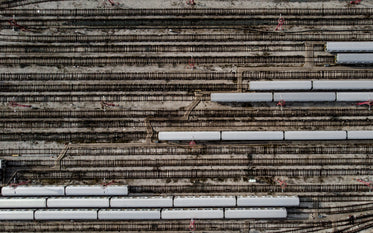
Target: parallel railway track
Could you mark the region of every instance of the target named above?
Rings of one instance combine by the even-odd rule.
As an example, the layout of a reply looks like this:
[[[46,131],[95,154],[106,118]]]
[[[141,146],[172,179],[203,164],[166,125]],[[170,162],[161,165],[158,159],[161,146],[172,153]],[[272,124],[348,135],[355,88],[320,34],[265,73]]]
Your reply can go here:
[[[348,32],[338,30],[333,33],[327,33],[318,31],[312,32],[311,30],[301,33],[297,32],[287,33],[286,34],[261,31],[252,31],[248,34],[238,33],[232,33],[218,34],[214,33],[206,34],[141,34],[134,35],[132,34],[126,35],[58,35],[54,36],[50,35],[0,35],[0,40],[12,42],[26,42],[49,43],[75,43],[116,42],[188,42],[192,41],[197,42],[207,42],[212,41],[216,42],[251,41],[297,41],[301,42],[308,41],[315,41],[319,42],[332,41],[343,41],[360,39],[359,41],[373,41],[373,35],[370,30],[360,31],[356,32],[348,30]]]
[[[276,129],[281,130],[285,129],[303,130],[307,129],[311,130],[318,129],[326,130],[331,129],[344,129],[347,127],[365,127],[365,131],[371,129],[373,119],[360,118],[358,119],[335,119],[331,118],[325,119],[258,119],[246,118],[231,120],[219,118],[195,118],[187,121],[181,120],[175,120],[171,119],[159,121],[151,121],[151,126],[157,131],[160,127],[163,130],[178,128],[182,129],[189,128],[197,128],[201,130],[220,130],[224,129],[229,130],[242,130],[247,129],[254,130],[272,130]],[[70,128],[78,129],[81,128],[106,128],[108,129],[117,128],[136,127],[141,128],[147,126],[145,119],[139,119],[119,118],[115,119],[109,118],[102,119],[98,118],[60,119],[34,119],[8,119],[4,120],[0,119],[0,128],[5,129],[28,128],[36,130],[37,129],[47,129]]]
[[[187,169],[183,168],[183,170],[175,169],[169,169],[137,170],[121,168],[110,171],[104,168],[98,169],[87,170],[83,168],[76,168],[78,169],[66,170],[53,170],[49,171],[43,170],[18,170],[17,179],[40,180],[46,179],[57,180],[77,180],[114,179],[203,179],[207,178],[222,179],[234,178],[239,179],[246,177],[255,177],[259,176],[264,177],[282,176],[289,177],[315,177],[338,176],[362,176],[373,175],[373,171],[369,168],[309,168],[296,168],[292,169],[272,168],[244,169],[202,169]]]
[[[37,55],[39,56],[7,57],[0,57],[0,65],[10,66],[21,65],[31,65],[52,66],[56,65],[73,66],[91,66],[114,65],[161,65],[172,64],[176,65],[180,64],[184,65],[189,63],[192,55],[170,56],[161,56],[153,54],[153,55],[142,56],[130,55],[125,55],[117,56],[119,55],[108,56],[100,55],[96,56],[92,55],[83,57],[79,56],[74,57],[64,56],[51,56],[49,55],[45,56]],[[300,65],[304,63],[304,56],[295,55],[293,56],[250,56],[246,55],[236,56],[221,55],[215,54],[213,55],[193,55],[193,58],[196,64],[202,65],[215,64],[234,64],[238,65],[257,64],[296,64]],[[334,56],[328,56],[318,57],[316,62],[321,64],[330,64],[334,62]]]
[[[182,159],[139,159],[115,157],[108,157],[105,159],[89,157],[86,158],[82,157],[77,157],[73,158],[69,157],[61,160],[61,166],[66,168],[85,167],[161,167],[176,166],[180,167],[195,166],[248,166],[252,167],[259,166],[344,166],[348,165],[353,166],[363,166],[373,163],[373,158],[345,158],[347,157],[339,158],[334,157],[332,158],[257,158],[253,159],[245,158],[238,158],[234,159],[226,158],[204,158]],[[39,167],[43,166],[48,167],[52,167],[56,164],[54,159],[42,159],[38,158],[26,159],[18,158],[20,159],[7,160],[7,166],[18,167]]]
[[[275,117],[279,118],[284,117],[288,118],[291,117],[330,117],[336,119],[339,117],[358,117],[371,116],[372,114],[369,110],[364,108],[350,107],[320,108],[283,108],[283,110],[276,108],[265,108],[242,109],[230,109],[229,111],[222,109],[211,109],[195,110],[191,112],[190,117],[199,118],[225,118],[230,117],[239,118],[262,117]],[[130,118],[128,117],[136,118],[157,117],[161,118],[164,117],[170,119],[183,116],[185,114],[185,110],[133,110],[123,110],[109,109],[105,111],[99,110],[52,110],[54,111],[37,109],[33,110],[22,110],[20,109],[15,112],[10,110],[4,110],[0,112],[0,119],[4,120],[9,119],[27,119],[64,118]]]

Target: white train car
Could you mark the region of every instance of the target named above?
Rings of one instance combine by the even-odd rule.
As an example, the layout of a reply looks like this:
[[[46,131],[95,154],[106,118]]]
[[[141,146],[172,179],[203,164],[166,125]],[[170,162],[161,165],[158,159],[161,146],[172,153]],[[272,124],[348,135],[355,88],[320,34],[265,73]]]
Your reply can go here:
[[[313,81],[313,90],[358,90],[373,89],[373,81],[369,81],[355,80],[354,81],[350,80],[332,80],[334,81],[328,80],[323,80],[321,81]]]
[[[287,216],[287,212],[285,208],[250,208],[248,209],[244,208],[229,208],[225,209],[225,218],[228,219],[269,219],[286,218]]]
[[[20,209],[14,210],[7,210],[3,209],[5,210],[0,210],[0,221],[9,220],[34,220],[34,210],[24,210]]]
[[[249,84],[249,89],[251,90],[255,90],[259,91],[264,90],[311,90],[312,86],[312,82],[310,81],[250,81]]]
[[[53,198],[55,197],[51,198],[48,198],[47,203],[47,207],[50,208],[108,208],[109,206],[109,198],[67,198],[62,197]]]
[[[299,206],[300,203],[299,198],[300,197],[294,196],[237,196],[237,206],[240,207],[280,207]]]
[[[174,207],[234,207],[236,204],[236,197],[234,196],[177,196],[175,197],[174,198]]]
[[[188,141],[192,140],[213,141],[218,141],[221,139],[220,136],[220,131],[176,131],[174,132],[159,132],[158,139],[162,141],[162,140],[169,141],[175,141],[188,140]]]
[[[373,53],[338,53],[336,57],[336,63],[339,64],[373,64]]]
[[[359,101],[364,101],[373,100],[373,92],[337,92],[337,101],[342,101],[340,102],[346,101],[344,102]]]
[[[283,140],[284,138],[283,131],[222,131],[222,140]]]
[[[331,53],[346,52],[373,52],[373,42],[327,42],[326,45],[326,51]]]
[[[9,208],[7,209],[16,208],[45,208],[46,206],[46,198],[0,198],[0,208]]]
[[[68,185],[70,186],[66,186],[66,195],[69,196],[115,196],[128,195],[128,187],[125,185],[111,185],[107,186],[97,185],[78,185],[74,186],[72,185]]]
[[[223,208],[197,209],[190,209],[174,208],[172,209],[162,209],[161,214],[161,218],[164,219],[223,219],[224,217],[224,212]]]
[[[35,220],[97,220],[97,210],[91,209],[44,209],[42,210],[36,210],[35,213]]]
[[[318,102],[323,101],[328,102],[332,102],[336,100],[336,97],[335,92],[281,92],[279,93],[274,93],[274,101],[278,101],[283,100],[291,102]]]
[[[110,201],[110,207],[134,208],[140,208],[161,207],[165,208],[166,207],[172,207],[173,205],[173,198],[174,197],[171,196],[167,197],[112,197]]]
[[[64,186],[23,186],[11,187],[7,186],[2,188],[2,196],[64,196],[65,194],[65,190]]]
[[[272,102],[273,98],[272,93],[211,93],[211,101],[214,102]]]
[[[347,131],[347,138],[350,140],[369,139],[373,139],[373,131]]]
[[[160,219],[161,217],[161,213],[160,209],[103,209],[98,211],[98,219],[101,220],[153,220]]]
[[[347,136],[346,131],[285,131],[285,140],[346,140]]]

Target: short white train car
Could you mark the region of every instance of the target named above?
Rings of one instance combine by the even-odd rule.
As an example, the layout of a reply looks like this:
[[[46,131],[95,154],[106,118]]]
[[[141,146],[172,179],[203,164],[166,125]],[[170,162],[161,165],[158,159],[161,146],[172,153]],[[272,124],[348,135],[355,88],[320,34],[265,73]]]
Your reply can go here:
[[[336,57],[336,63],[339,64],[373,64],[373,53],[338,53]]]
[[[97,198],[93,197],[85,198],[75,198],[55,197],[51,197],[47,199],[47,207],[50,208],[108,208],[109,206],[109,198]]]
[[[283,132],[284,131],[222,131],[222,140],[282,140],[284,139]]]
[[[20,198],[16,197],[18,198],[0,198],[0,208],[9,208],[7,209],[14,208],[45,208],[46,206],[46,198]]]
[[[172,207],[173,205],[173,198],[174,197],[171,196],[167,197],[112,197],[110,201],[110,205],[111,207],[132,208],[140,208],[161,207]]]
[[[346,131],[285,131],[285,140],[346,140],[347,136],[346,135]]]
[[[249,89],[252,90],[258,91],[267,90],[311,90],[312,86],[312,82],[310,81],[250,81],[249,84]]]
[[[164,219],[223,219],[224,217],[224,209],[222,208],[199,209],[190,209],[174,208],[172,209],[162,209],[161,214],[161,218]]]
[[[101,220],[151,220],[160,219],[161,217],[161,213],[160,209],[102,209],[98,211],[98,219]]]
[[[127,186],[119,185],[111,185],[107,186],[97,185],[78,185],[74,186],[70,185],[66,187],[66,195],[69,196],[111,196],[128,195],[128,188]]]
[[[228,207],[235,206],[236,204],[236,197],[234,196],[228,196],[230,197],[224,196],[197,196],[199,197],[193,196],[176,196],[174,199],[174,207]]]
[[[326,51],[331,53],[348,52],[373,52],[373,42],[327,42],[326,45]]]
[[[284,207],[299,206],[300,202],[299,197],[295,196],[237,196],[237,206],[240,207]]]
[[[273,98],[272,93],[211,93],[211,101],[214,102],[272,102]]]
[[[35,220],[97,220],[97,210],[91,209],[78,209],[80,210],[74,209],[41,209],[35,211]]]
[[[247,209],[241,208],[229,208],[225,209],[225,218],[228,219],[269,219],[286,218],[287,216],[287,212],[285,208],[251,208]]]
[[[21,186],[13,187],[7,186],[2,188],[1,192],[2,196],[64,196],[65,194],[65,187],[63,186],[51,186],[47,185],[49,186]]]

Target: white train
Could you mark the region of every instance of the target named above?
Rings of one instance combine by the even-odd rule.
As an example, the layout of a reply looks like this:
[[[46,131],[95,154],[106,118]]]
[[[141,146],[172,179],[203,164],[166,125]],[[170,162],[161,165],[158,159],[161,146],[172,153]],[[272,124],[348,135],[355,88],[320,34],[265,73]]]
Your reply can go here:
[[[347,131],[343,130],[341,131],[210,131],[211,137],[204,137],[202,138],[198,137],[198,131],[167,131],[159,132],[158,137],[159,141],[175,141],[192,140],[215,141],[266,141],[299,140],[357,140],[355,139],[364,140],[373,140],[373,131]]]
[[[373,92],[273,92],[275,93],[269,92],[264,93],[262,92],[255,93],[211,93],[211,102],[223,102],[227,103],[234,102],[276,102],[282,100],[289,102],[342,102],[361,101],[365,101],[373,99]],[[348,83],[343,84],[341,83],[338,90],[347,90],[348,88],[343,89],[343,86],[348,86]],[[326,88],[322,90],[327,90],[326,86],[333,85],[325,83],[326,84],[321,84]],[[370,87],[371,84],[366,83],[366,87]],[[321,85],[319,85],[319,90],[321,90]],[[363,83],[358,85],[365,85]],[[350,90],[353,86],[351,84]]]
[[[373,53],[338,53],[336,56],[336,63],[339,64],[373,64]]]
[[[295,90],[293,91],[300,90],[309,91],[313,90],[317,91],[332,90],[369,90],[373,89],[373,80],[316,80],[312,81],[306,80],[299,80],[295,81],[249,81],[249,90],[258,91],[264,91],[271,90],[275,91],[290,90]]]
[[[195,208],[191,209],[181,208],[175,208],[171,209],[167,208],[165,209],[63,209],[21,210],[0,210],[0,221],[8,221],[13,220],[17,221],[22,220],[101,220],[146,220],[169,219],[250,219],[261,219],[265,218],[270,219],[287,218],[287,212],[285,208]]]
[[[325,47],[326,51],[332,53],[357,52],[373,52],[373,42],[327,42]]]
[[[7,186],[2,188],[1,193],[2,196],[115,196],[128,195],[128,185],[111,185],[107,186],[95,185],[70,185],[66,186],[60,185],[36,186],[24,186],[20,186],[14,187]]]
[[[29,208],[170,208],[174,207],[179,208],[190,207],[284,207],[299,206],[299,198],[296,196],[168,196],[164,197],[160,196],[155,196],[153,197],[74,197],[22,198],[18,197],[8,198],[10,197],[0,198],[0,209],[5,209],[20,208],[24,209]]]

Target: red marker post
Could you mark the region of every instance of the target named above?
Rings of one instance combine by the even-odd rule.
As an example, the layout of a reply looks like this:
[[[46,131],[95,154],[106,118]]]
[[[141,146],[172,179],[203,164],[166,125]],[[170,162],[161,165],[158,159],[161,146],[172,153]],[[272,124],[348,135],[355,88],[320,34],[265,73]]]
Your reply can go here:
[[[196,230],[195,221],[196,220],[191,219],[189,226],[189,230],[192,232],[194,232]]]
[[[282,191],[283,193],[286,187],[287,187],[287,183],[283,180],[281,180],[277,179],[277,181],[281,187]]]
[[[280,100],[276,105],[276,106],[280,106],[282,112],[283,109],[283,106],[287,105],[285,104],[287,103],[283,100]]]
[[[356,105],[360,106],[363,105],[368,105],[369,106],[369,112],[371,108],[370,106],[372,106],[373,104],[373,100],[368,100],[368,101],[357,103]]]
[[[284,30],[282,27],[283,24],[284,26],[285,21],[283,17],[280,15],[280,18],[278,20],[278,24],[276,28],[275,27],[275,31],[279,30],[281,30],[279,29]]]

